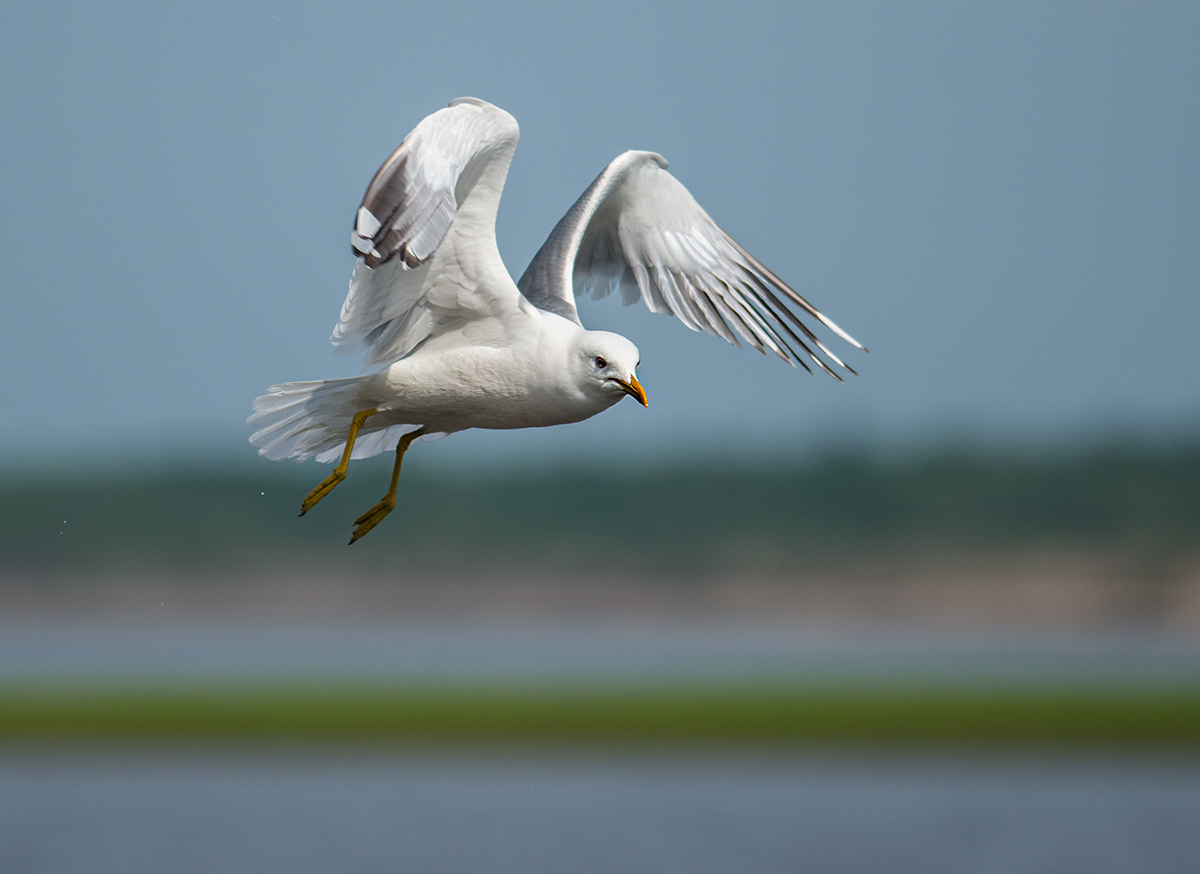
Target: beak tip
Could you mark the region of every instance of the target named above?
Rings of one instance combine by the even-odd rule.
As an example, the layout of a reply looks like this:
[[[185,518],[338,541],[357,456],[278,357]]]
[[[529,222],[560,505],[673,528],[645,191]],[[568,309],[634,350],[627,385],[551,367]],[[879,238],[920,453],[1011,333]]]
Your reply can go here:
[[[648,400],[644,389],[639,382],[635,375],[631,374],[629,380],[630,394],[635,397],[643,407],[648,407]]]
[[[628,381],[617,379],[614,381],[629,395],[633,397],[644,407],[648,407],[648,402],[646,394],[643,388],[638,381],[635,376],[631,374]]]

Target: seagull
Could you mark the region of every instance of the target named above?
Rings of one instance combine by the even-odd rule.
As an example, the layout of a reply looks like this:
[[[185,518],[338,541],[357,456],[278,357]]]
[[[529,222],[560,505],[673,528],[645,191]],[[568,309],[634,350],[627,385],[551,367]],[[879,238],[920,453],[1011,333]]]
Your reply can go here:
[[[641,358],[633,342],[615,333],[584,329],[574,299],[588,293],[594,300],[616,292],[626,306],[640,299],[653,312],[677,316],[687,327],[768,352],[812,372],[810,364],[841,381],[834,367],[855,373],[817,337],[799,314],[806,315],[851,345],[867,351],[724,232],[667,169],[667,161],[655,152],[627,151],[610,162],[555,227],[516,284],[500,258],[494,229],[498,206],[520,130],[506,111],[476,98],[460,98],[420,121],[376,172],[357,211],[350,243],[358,260],[331,340],[339,353],[362,353],[367,374],[356,378],[275,384],[253,402],[251,443],[268,459],[338,461],[332,472],[302,500],[301,517],[346,478],[349,461],[395,450],[390,488],[380,502],[356,519],[350,544],[367,534],[394,508],[403,457],[414,440],[475,428],[506,429],[554,426],[588,419],[628,396],[648,407],[647,395],[635,374]]]

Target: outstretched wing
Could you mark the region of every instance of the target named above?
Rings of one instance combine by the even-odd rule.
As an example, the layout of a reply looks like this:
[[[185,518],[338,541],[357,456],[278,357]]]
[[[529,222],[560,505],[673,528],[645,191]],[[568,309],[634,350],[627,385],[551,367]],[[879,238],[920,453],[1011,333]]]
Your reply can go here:
[[[864,348],[727,235],[698,204],[687,189],[667,171],[667,161],[655,153],[630,151],[613,160],[559,222],[518,283],[519,290],[535,305],[579,322],[573,296],[590,294],[595,300],[619,289],[624,305],[641,299],[652,312],[674,314],[693,330],[709,332],[739,346],[739,337],[761,352],[772,351],[788,362],[808,368],[805,358],[840,380],[825,359],[854,372],[821,342],[795,311],[805,313],[857,348]]]
[[[460,276],[487,277],[498,270],[507,277],[495,246],[495,217],[507,170],[520,133],[514,119],[505,111],[474,98],[461,98],[422,120],[376,172],[357,212],[351,241],[358,260],[332,341],[340,353],[366,352],[365,365],[396,361],[445,325],[492,312],[505,283],[463,283]]]

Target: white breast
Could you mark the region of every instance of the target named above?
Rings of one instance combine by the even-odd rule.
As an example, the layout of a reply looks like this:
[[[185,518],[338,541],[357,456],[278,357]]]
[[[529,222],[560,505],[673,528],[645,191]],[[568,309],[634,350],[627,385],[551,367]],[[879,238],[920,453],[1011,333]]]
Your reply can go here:
[[[389,411],[386,420],[422,423],[431,431],[452,432],[468,428],[509,429],[550,426],[580,421],[607,409],[616,399],[585,391],[579,383],[570,358],[572,336],[582,331],[576,324],[532,309],[526,320],[496,343],[440,343],[395,363],[386,371],[380,407]]]

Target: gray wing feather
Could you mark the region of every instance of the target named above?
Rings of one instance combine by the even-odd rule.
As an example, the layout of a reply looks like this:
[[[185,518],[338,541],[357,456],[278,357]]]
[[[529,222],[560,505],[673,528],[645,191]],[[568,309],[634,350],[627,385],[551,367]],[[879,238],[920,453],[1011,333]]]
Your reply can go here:
[[[666,161],[656,153],[625,152],[609,164],[559,222],[518,283],[520,290],[534,305],[580,322],[573,297],[588,293],[594,300],[618,291],[625,305],[640,299],[653,312],[675,315],[693,330],[706,332],[740,346],[740,341],[809,369],[807,360],[839,380],[830,363],[853,372],[800,318],[805,313],[857,348],[863,347],[726,234],[668,171]]]
[[[486,306],[455,290],[439,295],[433,257],[453,227],[460,210],[468,209],[468,198],[488,200],[482,208],[493,224],[477,223],[481,226],[493,227],[499,190],[480,196],[475,185],[489,168],[502,181],[520,132],[510,114],[475,98],[460,98],[422,120],[374,174],[357,212],[351,239],[353,251],[359,258],[341,314],[331,338],[339,353],[347,354],[365,349],[367,366],[390,362],[408,353],[434,332],[454,323],[458,317]],[[486,240],[476,240],[474,251],[490,253],[494,248],[494,233]]]
[[[351,240],[353,251],[372,269],[399,255],[410,269],[418,266],[431,256],[447,233],[457,213],[460,177],[469,173],[470,164],[490,158],[500,140],[516,137],[516,127],[510,116],[479,100],[459,97],[446,108],[425,118],[383,163],[370,182],[357,212]]]
[[[612,221],[605,221],[605,206],[612,192],[636,163],[644,158],[660,161],[665,168],[665,159],[651,153],[627,152],[610,163],[591,184],[557,224],[518,282],[518,288],[529,301],[541,309],[556,313],[581,325],[573,295],[579,292],[575,285],[575,265],[580,251],[586,251],[588,260],[609,264],[611,268],[603,280],[610,286],[602,293],[607,294],[613,285],[621,286],[623,300],[626,294],[623,279],[624,268],[628,265],[621,254],[619,242],[615,237],[616,226]],[[598,211],[602,215],[594,232],[585,242],[584,237]]]

